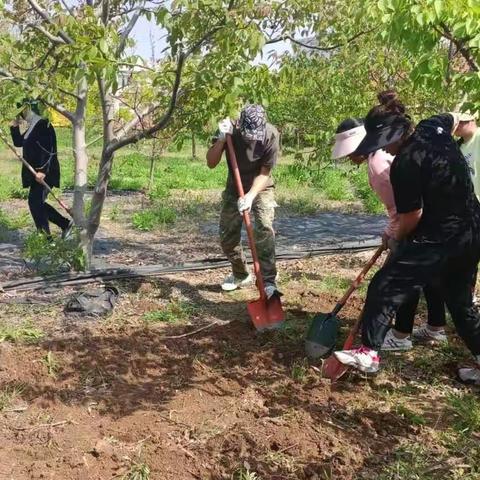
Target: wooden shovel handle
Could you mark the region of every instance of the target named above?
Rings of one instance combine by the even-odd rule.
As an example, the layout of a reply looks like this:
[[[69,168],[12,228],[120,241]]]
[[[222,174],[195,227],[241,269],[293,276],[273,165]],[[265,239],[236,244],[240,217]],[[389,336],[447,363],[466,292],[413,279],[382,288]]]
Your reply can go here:
[[[260,296],[264,301],[266,298],[263,278],[262,276],[257,252],[255,242],[253,228],[250,217],[249,212],[245,211],[243,213],[243,217],[246,228],[249,246],[251,251],[255,274],[260,295]],[[232,170],[239,197],[242,198],[245,196],[242,183],[231,135],[227,133],[226,140],[228,152],[229,163]]]
[[[345,304],[353,292],[357,289],[364,279],[366,275],[370,270],[384,251],[384,247],[380,246],[375,252],[371,258],[363,268],[359,274],[353,282],[349,288],[338,302],[334,310],[333,314],[336,315]]]

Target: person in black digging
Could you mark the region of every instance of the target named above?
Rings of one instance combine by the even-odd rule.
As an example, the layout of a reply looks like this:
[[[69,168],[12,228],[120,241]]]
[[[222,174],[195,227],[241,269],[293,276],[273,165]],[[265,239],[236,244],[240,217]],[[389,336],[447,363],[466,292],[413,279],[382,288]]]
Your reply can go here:
[[[390,174],[399,221],[398,238],[402,243],[389,261],[375,275],[370,283],[362,316],[362,344],[360,348],[335,352],[335,356],[341,363],[355,367],[365,372],[376,372],[379,368],[379,352],[393,317],[400,306],[410,299],[424,286],[435,282],[444,298],[456,329],[476,361],[473,367],[458,369],[458,376],[462,381],[480,385],[480,315],[472,300],[472,285],[480,258],[480,205],[475,194],[468,165],[452,135],[456,122],[455,115],[449,114],[436,115],[420,122],[415,129],[399,100],[393,100],[387,104],[375,107],[367,115],[365,123],[366,135],[355,152],[364,155],[382,148],[395,157]]]
[[[15,146],[23,149],[23,157],[37,172],[36,177],[23,165],[21,174],[23,188],[29,188],[28,202],[30,211],[37,229],[51,238],[49,222],[55,223],[62,231],[62,237],[66,236],[73,226],[73,222],[63,216],[54,208],[46,202],[48,193],[41,181],[43,180],[51,187],[60,187],[60,168],[57,156],[57,147],[55,130],[49,121],[40,116],[39,102],[34,100],[26,100],[16,106],[22,109],[19,116],[27,122],[27,128],[24,133],[20,133],[19,119],[13,121],[10,129],[13,142]]]

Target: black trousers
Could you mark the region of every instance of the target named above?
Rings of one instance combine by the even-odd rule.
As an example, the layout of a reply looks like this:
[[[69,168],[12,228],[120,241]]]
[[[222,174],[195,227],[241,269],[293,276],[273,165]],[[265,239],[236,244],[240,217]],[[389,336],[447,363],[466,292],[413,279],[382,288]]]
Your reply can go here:
[[[50,237],[50,231],[49,222],[52,222],[63,230],[67,228],[69,224],[69,220],[61,215],[57,210],[47,203],[46,204],[47,191],[44,186],[36,182],[32,185],[31,185],[28,197],[28,203],[30,211],[37,229],[44,232]]]
[[[446,325],[446,315],[445,304],[440,287],[430,284],[423,287],[423,293],[427,304],[428,316],[427,321],[428,325],[436,327],[442,327]],[[409,300],[397,310],[394,327],[399,333],[409,334],[413,331],[414,320],[420,297],[420,293],[414,293]]]
[[[421,289],[434,282],[445,301],[458,333],[473,354],[480,355],[480,316],[472,302],[472,286],[477,270],[477,266],[480,259],[480,242],[471,242],[462,245],[458,244],[450,248],[439,244],[415,242],[410,241],[401,246],[388,263],[376,273],[369,286],[366,301],[362,315],[362,342],[366,346],[379,351],[392,321],[400,307],[420,294]]]

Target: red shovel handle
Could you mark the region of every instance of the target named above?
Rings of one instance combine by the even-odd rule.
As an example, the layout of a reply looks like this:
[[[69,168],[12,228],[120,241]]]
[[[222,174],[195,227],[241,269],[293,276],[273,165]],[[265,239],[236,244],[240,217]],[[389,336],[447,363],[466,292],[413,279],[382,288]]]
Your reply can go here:
[[[380,246],[369,261],[364,267],[340,300],[339,300],[337,304],[336,309],[335,315],[343,307],[351,295],[359,286],[362,282],[366,275],[373,266],[384,251],[384,247]]]
[[[253,228],[251,221],[250,216],[248,211],[244,211],[243,214],[244,221],[246,228],[249,246],[251,251],[255,274],[261,299],[266,299],[263,278],[261,273],[259,261],[255,243]],[[242,183],[231,135],[227,133],[226,139],[229,161],[236,185],[239,197],[242,198],[245,196]]]

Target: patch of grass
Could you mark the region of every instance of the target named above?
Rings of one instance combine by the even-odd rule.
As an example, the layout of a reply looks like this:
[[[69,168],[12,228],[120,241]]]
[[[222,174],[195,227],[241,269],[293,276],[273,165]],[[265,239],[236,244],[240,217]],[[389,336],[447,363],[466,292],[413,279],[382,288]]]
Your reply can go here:
[[[1,412],[9,408],[22,393],[23,391],[23,386],[13,385],[11,386],[7,386],[0,391],[0,412]]]
[[[185,302],[172,301],[163,308],[159,310],[155,310],[144,314],[143,319],[144,323],[148,324],[163,323],[169,323],[171,324],[185,322],[195,313],[196,309],[193,305]]]
[[[129,471],[122,477],[122,480],[150,480],[150,476],[151,472],[149,466],[145,463],[138,463],[134,462],[130,467]]]
[[[369,183],[368,176],[365,168],[359,168],[350,172],[350,181],[352,182],[355,193],[361,199],[366,212],[373,214],[380,214],[385,213],[385,208],[384,206],[376,194],[372,189]]]
[[[434,465],[437,465],[436,459],[422,444],[407,444],[398,448],[394,453],[394,461],[387,466],[384,471],[377,476],[377,480],[431,480],[438,479],[438,472],[430,471]]]
[[[416,413],[403,404],[398,404],[395,408],[396,413],[403,418],[409,421],[410,424],[417,425],[424,425],[427,423],[424,417]]]
[[[42,331],[36,327],[32,326],[31,323],[27,322],[20,324],[20,325],[8,324],[4,322],[0,322],[0,342],[8,341],[16,343],[17,342],[34,343],[40,340],[44,335]]]
[[[320,280],[319,286],[322,291],[337,293],[345,291],[350,285],[352,281],[346,278],[333,275],[327,275]]]
[[[158,206],[135,213],[132,218],[132,221],[134,228],[144,231],[149,231],[159,227],[162,227],[173,224],[176,220],[177,216],[176,212],[171,206],[166,206],[158,205]]]
[[[18,230],[24,228],[30,224],[30,217],[27,212],[23,212],[19,214],[15,215],[9,215],[0,208],[0,228],[4,228],[8,230]]]
[[[454,419],[453,421],[454,427],[460,434],[469,434],[480,431],[480,401],[478,396],[467,393],[461,393],[457,395],[449,395],[448,402],[453,411],[453,415]]]
[[[291,375],[292,379],[296,382],[301,383],[305,382],[309,367],[307,359],[303,359],[301,360],[295,360],[292,365],[291,371]]]
[[[318,208],[312,197],[296,197],[298,198],[293,198],[289,200],[287,206],[289,210],[298,215],[312,215],[318,212]]]
[[[46,367],[48,375],[52,377],[52,378],[56,378],[57,375],[60,370],[60,364],[51,351],[47,351],[49,352],[43,357],[42,361]]]

